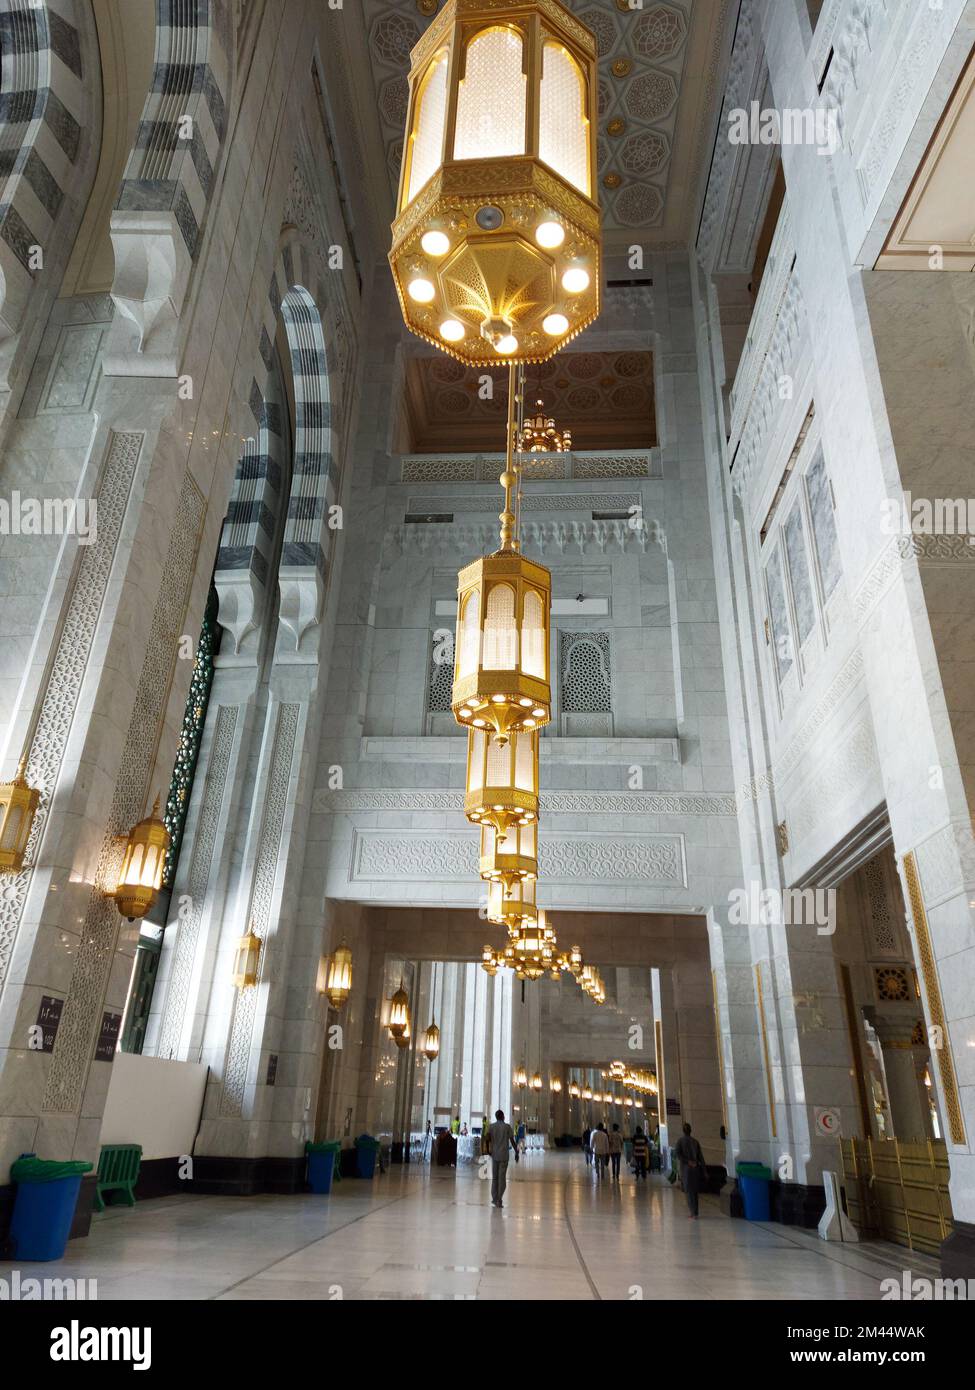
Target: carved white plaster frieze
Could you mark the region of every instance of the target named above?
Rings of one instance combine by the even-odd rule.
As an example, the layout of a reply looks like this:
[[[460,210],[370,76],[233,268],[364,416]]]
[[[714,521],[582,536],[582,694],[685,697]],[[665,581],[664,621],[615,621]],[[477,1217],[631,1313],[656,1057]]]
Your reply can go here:
[[[648,521],[632,527],[627,520],[603,522],[524,522],[521,529],[522,551],[555,554],[606,554],[646,551],[651,544],[659,544],[666,552],[665,535],[656,522]],[[466,554],[490,551],[496,544],[498,528],[489,526],[468,526],[432,523],[428,525],[410,524],[394,528],[386,535],[389,547],[402,553],[423,554],[448,551]]]
[[[540,802],[542,814],[620,814],[672,816],[734,816],[736,811],[735,796],[702,793],[576,792],[542,792]],[[317,813],[341,813],[414,810],[419,811],[463,811],[463,792],[458,790],[422,789],[405,788],[401,789],[320,789],[313,798],[313,810]]]
[[[547,880],[613,883],[623,881],[660,883],[671,886],[686,886],[682,835],[624,835],[611,836],[542,837],[539,847],[539,874]],[[476,881],[479,851],[476,836],[462,832],[432,835],[422,832],[389,832],[357,829],[353,838],[352,881]]]
[[[849,736],[830,756],[817,766],[813,774],[787,803],[785,819],[788,826],[790,848],[793,852],[825,821],[837,818],[837,809],[873,783],[880,783],[880,768],[873,728],[868,714],[858,722]]]

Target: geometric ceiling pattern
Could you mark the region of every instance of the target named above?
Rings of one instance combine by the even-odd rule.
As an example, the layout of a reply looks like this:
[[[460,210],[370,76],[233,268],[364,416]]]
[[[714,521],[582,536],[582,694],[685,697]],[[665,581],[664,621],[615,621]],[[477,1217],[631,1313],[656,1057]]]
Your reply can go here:
[[[652,354],[643,351],[577,352],[566,351],[545,363],[526,368],[526,400],[530,410],[539,394],[544,400],[546,414],[555,417],[558,427],[572,430],[573,447],[583,449],[648,448],[656,444]],[[508,380],[507,367],[493,370],[493,394],[485,400],[479,386],[484,368],[468,368],[453,359],[440,355],[410,357],[407,369],[407,396],[413,452],[424,453],[445,449],[455,452],[498,452],[504,449]]]
[[[730,9],[729,0],[645,0],[642,8],[631,8],[628,0],[565,0],[595,34],[599,55],[599,105],[598,172],[605,235],[623,246],[638,231],[647,242],[674,238],[683,246],[690,235],[688,206],[703,160],[722,30]],[[391,189],[395,197],[401,163],[407,108],[410,52],[440,7],[441,0],[361,0]]]

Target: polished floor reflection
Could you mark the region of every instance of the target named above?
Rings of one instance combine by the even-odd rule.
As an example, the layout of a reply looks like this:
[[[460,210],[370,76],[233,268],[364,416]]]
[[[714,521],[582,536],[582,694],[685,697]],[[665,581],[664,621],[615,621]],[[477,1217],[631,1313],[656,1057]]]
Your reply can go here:
[[[170,1197],[96,1215],[89,1239],[72,1243],[63,1262],[20,1266],[23,1274],[96,1279],[99,1299],[446,1299],[457,1300],[799,1299],[872,1300],[880,1297],[880,1280],[909,1268],[917,1274],[937,1274],[933,1261],[891,1245],[827,1246],[813,1232],[727,1219],[713,1198],[702,1198],[700,1220],[688,1220],[682,1195],[657,1176],[637,1189],[632,1177],[596,1183],[579,1155],[534,1154],[511,1168],[504,1210],[491,1208],[488,1182],[480,1181],[474,1169],[395,1169],[370,1183],[345,1180],[326,1198],[308,1196],[240,1198]]]

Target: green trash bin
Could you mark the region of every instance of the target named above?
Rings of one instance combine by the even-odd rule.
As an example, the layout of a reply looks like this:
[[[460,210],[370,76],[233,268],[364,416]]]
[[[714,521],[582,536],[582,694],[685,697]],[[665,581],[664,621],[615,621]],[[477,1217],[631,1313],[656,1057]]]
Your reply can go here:
[[[330,1192],[333,1178],[336,1174],[336,1165],[341,1146],[338,1142],[328,1141],[321,1143],[306,1142],[307,1169],[308,1181],[313,1193],[325,1196]]]
[[[373,1179],[380,1147],[380,1142],[372,1136],[362,1134],[354,1141],[357,1155],[357,1172],[359,1177],[365,1179]]]
[[[770,1202],[769,1185],[772,1179],[772,1172],[766,1165],[755,1162],[739,1161],[736,1165],[736,1174],[744,1208],[745,1218],[749,1220],[768,1222],[770,1218]]]

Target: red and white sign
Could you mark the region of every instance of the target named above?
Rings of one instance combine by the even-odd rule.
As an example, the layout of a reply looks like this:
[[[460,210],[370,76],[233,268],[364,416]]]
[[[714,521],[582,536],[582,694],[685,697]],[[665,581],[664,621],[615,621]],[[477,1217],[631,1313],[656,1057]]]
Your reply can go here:
[[[841,1118],[839,1109],[835,1107],[819,1107],[814,1110],[816,1128],[819,1134],[831,1138],[841,1137]]]

